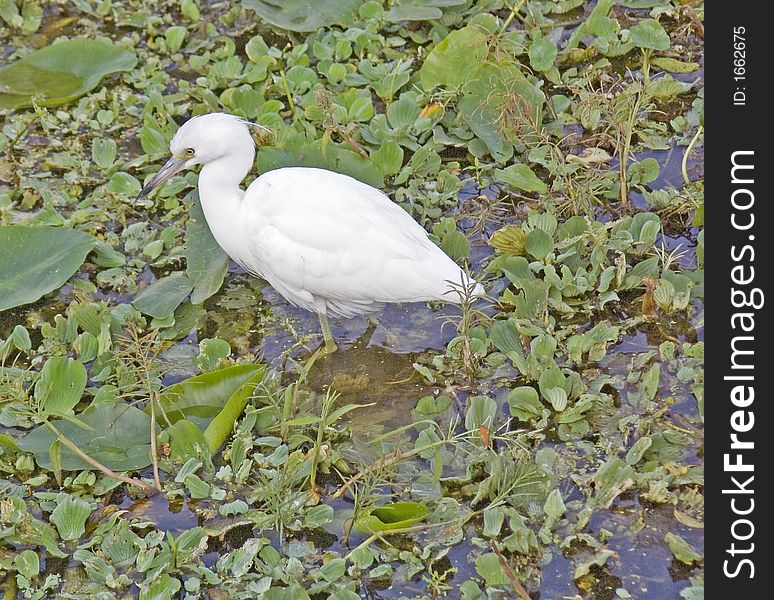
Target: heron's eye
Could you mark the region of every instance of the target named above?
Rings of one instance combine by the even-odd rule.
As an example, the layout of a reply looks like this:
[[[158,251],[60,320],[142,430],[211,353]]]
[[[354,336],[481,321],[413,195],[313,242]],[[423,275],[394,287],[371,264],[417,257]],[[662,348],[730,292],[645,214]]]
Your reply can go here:
[[[190,157],[194,156],[195,152],[193,148],[186,148],[184,152],[186,156]]]

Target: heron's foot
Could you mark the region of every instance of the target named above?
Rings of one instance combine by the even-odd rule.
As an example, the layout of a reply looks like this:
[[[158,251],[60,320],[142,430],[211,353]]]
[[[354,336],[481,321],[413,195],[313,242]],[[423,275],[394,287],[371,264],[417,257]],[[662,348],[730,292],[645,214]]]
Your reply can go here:
[[[337,351],[338,348],[334,340],[332,338],[326,339],[323,347],[321,347],[321,355],[327,355],[332,354]]]
[[[327,317],[323,314],[319,314],[320,323],[324,341],[324,350],[321,354],[325,355],[332,354],[337,350],[337,346],[334,340]]]

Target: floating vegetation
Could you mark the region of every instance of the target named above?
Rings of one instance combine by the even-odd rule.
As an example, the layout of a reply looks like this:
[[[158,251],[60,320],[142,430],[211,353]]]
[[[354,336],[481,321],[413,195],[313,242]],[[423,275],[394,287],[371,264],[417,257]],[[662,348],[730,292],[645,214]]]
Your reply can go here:
[[[703,591],[704,268],[702,2],[395,0],[180,2],[0,2],[0,40],[6,50],[0,72],[0,573],[4,597],[13,598],[444,598],[702,598]],[[205,225],[193,172],[171,178],[153,199],[134,201],[184,119],[215,110],[232,113],[271,129],[257,133],[257,172],[288,165],[318,166],[346,173],[383,189],[426,228],[432,240],[485,284],[489,299],[453,307],[387,307],[375,317],[331,322],[342,349],[330,357],[319,357],[315,319],[283,302],[272,289],[229,262]]]

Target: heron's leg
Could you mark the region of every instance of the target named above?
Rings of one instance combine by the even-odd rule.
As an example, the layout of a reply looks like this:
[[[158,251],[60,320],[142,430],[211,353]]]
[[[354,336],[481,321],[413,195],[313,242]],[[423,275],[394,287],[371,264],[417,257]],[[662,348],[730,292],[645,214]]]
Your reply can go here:
[[[336,351],[337,347],[333,338],[328,320],[326,315],[322,313],[318,313],[319,318],[324,341],[326,353],[332,353]]]

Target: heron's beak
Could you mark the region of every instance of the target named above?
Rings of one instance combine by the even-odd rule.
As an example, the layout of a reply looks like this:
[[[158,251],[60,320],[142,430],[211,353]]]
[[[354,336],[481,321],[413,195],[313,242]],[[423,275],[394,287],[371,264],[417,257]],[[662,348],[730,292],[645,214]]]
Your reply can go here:
[[[175,175],[186,168],[188,157],[182,156],[177,157],[173,156],[143,188],[137,198],[138,201],[146,196],[155,189],[159,187]]]

